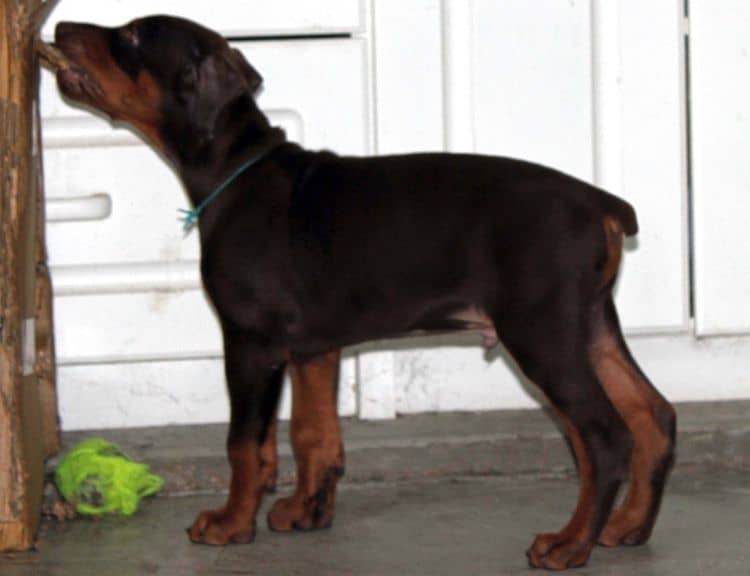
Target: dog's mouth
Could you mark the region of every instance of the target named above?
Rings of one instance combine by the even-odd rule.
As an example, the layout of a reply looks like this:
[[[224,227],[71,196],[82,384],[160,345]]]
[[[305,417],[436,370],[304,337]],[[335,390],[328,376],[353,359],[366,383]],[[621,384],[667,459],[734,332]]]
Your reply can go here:
[[[59,22],[55,29],[54,43],[45,44],[40,47],[40,53],[43,59],[55,70],[59,89],[67,97],[75,101],[93,105],[103,100],[104,91],[92,72],[91,60],[92,50],[97,54],[103,47],[104,29],[92,25],[63,22]]]
[[[104,95],[102,88],[96,80],[82,67],[77,66],[59,70],[56,76],[59,88],[64,95],[74,100],[94,104]]]
[[[65,96],[74,100],[94,104],[105,94],[100,85],[79,60],[79,50],[75,50],[66,45],[56,43],[50,45],[51,49],[58,53],[61,57],[52,64],[57,68],[56,77],[59,88]]]

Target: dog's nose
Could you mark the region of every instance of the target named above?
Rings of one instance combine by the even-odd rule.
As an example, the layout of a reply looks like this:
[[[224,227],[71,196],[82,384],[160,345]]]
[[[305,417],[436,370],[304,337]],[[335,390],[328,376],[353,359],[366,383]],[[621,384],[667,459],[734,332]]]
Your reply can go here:
[[[75,30],[78,25],[72,22],[67,22],[63,21],[58,23],[55,28],[55,41],[59,42],[63,41],[75,33]]]
[[[76,39],[81,39],[101,31],[104,29],[94,25],[72,22],[62,21],[57,24],[55,30],[55,44],[64,43]]]

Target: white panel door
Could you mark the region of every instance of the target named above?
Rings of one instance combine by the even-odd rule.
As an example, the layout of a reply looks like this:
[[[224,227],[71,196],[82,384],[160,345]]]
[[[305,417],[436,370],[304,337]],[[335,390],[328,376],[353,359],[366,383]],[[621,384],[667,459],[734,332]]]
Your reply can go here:
[[[686,127],[684,61],[683,0],[630,0],[624,1],[594,0],[595,73],[596,183],[631,202],[636,209],[640,228],[637,237],[626,242],[626,250],[617,290],[617,304],[626,331],[633,333],[686,332],[689,327],[689,299],[688,292]]]
[[[627,331],[650,332],[686,330],[688,317],[684,142],[683,38],[681,0],[667,0],[655,4],[649,0],[610,1],[506,0],[472,0],[471,32],[473,125],[475,148],[480,152],[519,157],[549,165],[588,181],[592,181],[634,203],[642,230],[630,244],[616,297],[622,320]]]
[[[51,74],[43,75],[42,100],[50,262],[56,295],[54,304],[62,418],[66,429],[225,420],[227,413],[221,366],[222,347],[217,322],[202,292],[199,279],[197,234],[185,237],[177,220],[177,209],[188,204],[177,178],[158,156],[127,131],[115,128],[83,111],[68,107],[59,97]],[[289,137],[312,149],[328,147],[343,153],[364,154],[369,152],[367,64],[364,41],[357,38],[295,41],[249,42],[236,44],[266,79],[259,103],[275,123],[285,128]],[[344,361],[340,405],[343,415],[355,412],[354,359]],[[136,400],[148,396],[147,407]]]
[[[238,37],[301,34],[312,35],[360,32],[364,26],[364,0],[277,0],[221,0],[214,2],[187,0],[110,0],[94,2],[90,0],[64,0],[54,11],[43,29],[43,36],[52,37],[56,23],[63,20],[84,21],[107,26],[118,26],[134,18],[154,14],[167,14],[188,18],[220,32],[226,37]]]
[[[626,331],[658,333],[688,330],[688,319],[684,137],[683,42],[681,2],[673,0],[656,3],[646,0],[502,0],[444,0],[443,4],[444,40],[444,94],[446,141],[448,149],[518,157],[549,165],[587,181],[595,182],[634,203],[642,229],[636,241],[629,244],[616,299]],[[511,362],[484,353],[473,338],[439,337],[412,341],[413,348],[396,352],[393,371],[396,382],[396,411],[468,410],[534,406],[533,389],[516,385],[520,377]]]
[[[690,0],[690,53],[693,197],[694,201],[694,233],[696,328],[699,336],[750,333],[750,186],[750,4],[745,0]]]
[[[503,0],[471,0],[472,11],[470,39],[475,147],[478,152],[523,158],[555,167],[589,181],[593,175],[590,7],[587,2],[561,2],[557,0]]]
[[[445,0],[443,6],[444,95],[446,146],[452,152],[473,152],[522,158],[552,166],[589,181],[593,178],[593,116],[590,6],[588,2],[549,0]],[[393,363],[393,376],[396,382],[395,407],[398,413],[450,410],[476,410],[534,406],[535,401],[519,384],[512,363],[482,349],[478,337],[439,336],[413,340],[396,352]]]
[[[105,361],[182,358],[221,352],[221,345],[211,312],[203,302],[197,270],[198,247],[196,233],[185,237],[176,219],[177,208],[187,205],[185,196],[175,176],[155,153],[144,146],[82,146],[71,128],[67,140],[58,133],[80,110],[64,116],[60,102],[44,109],[54,116],[44,130],[56,138],[59,148],[48,147],[45,158],[48,197],[53,208],[70,201],[89,202],[102,195],[109,199],[112,208],[100,218],[79,222],[63,219],[49,224],[50,263],[60,299],[55,308],[58,320],[58,351],[60,362]],[[359,40],[240,44],[244,53],[266,77],[267,87],[258,101],[291,135],[314,149],[328,144],[340,151],[361,154],[367,151],[366,108],[363,46]],[[91,118],[90,122],[103,131],[102,142],[110,138],[108,126]],[[54,86],[48,85],[44,89],[45,102],[55,99]],[[189,328],[195,325],[206,327],[194,333]],[[343,73],[349,82],[339,82]],[[329,88],[338,85],[334,96]]]

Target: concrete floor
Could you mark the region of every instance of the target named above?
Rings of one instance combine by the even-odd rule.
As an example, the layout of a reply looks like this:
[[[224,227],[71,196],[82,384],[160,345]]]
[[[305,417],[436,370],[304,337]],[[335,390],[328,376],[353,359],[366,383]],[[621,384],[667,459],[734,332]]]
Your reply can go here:
[[[112,518],[99,521],[79,520],[63,524],[45,521],[36,552],[0,556],[0,573],[4,576],[170,575],[210,574],[335,575],[500,575],[539,573],[528,570],[524,553],[535,532],[557,529],[567,520],[576,499],[576,480],[487,476],[431,479],[346,485],[341,492],[335,526],[324,532],[287,535],[270,533],[262,521],[254,544],[219,548],[190,545],[184,532],[198,510],[222,503],[222,495],[159,497],[146,502],[133,518]],[[575,574],[659,576],[750,573],[750,473],[703,467],[679,468],[673,477],[654,536],[649,544],[640,548],[595,549],[588,566]],[[273,499],[267,498],[264,511]]]

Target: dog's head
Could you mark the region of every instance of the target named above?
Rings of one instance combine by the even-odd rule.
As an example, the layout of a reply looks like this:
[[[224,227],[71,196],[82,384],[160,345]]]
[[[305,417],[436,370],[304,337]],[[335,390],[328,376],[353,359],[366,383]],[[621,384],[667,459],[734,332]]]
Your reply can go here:
[[[195,147],[211,140],[223,113],[239,99],[251,99],[262,84],[262,78],[237,50],[231,48],[219,34],[187,20],[166,16],[153,16],[135,20],[118,28],[106,28],[93,25],[63,22],[55,30],[55,44],[72,63],[72,67],[59,71],[57,77],[60,90],[71,100],[95,108],[115,120],[133,126],[167,154],[174,153],[173,148],[190,138]]]

